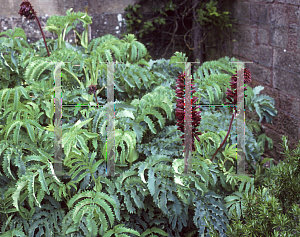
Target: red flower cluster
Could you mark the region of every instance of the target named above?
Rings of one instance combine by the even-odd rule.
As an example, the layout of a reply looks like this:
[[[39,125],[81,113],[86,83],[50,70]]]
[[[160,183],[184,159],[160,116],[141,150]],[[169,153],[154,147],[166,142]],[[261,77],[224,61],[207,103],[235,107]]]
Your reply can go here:
[[[177,126],[178,126],[177,130],[184,132],[184,127],[185,111],[184,109],[185,105],[184,101],[185,77],[185,72],[183,73],[179,73],[178,79],[176,80],[177,86],[180,89],[176,89],[176,96],[180,99],[176,99],[177,102],[175,111],[176,109]],[[196,128],[200,123],[201,119],[200,115],[201,111],[196,111],[197,108],[200,108],[200,106],[192,106],[192,150],[194,153],[195,149],[194,141],[195,137],[200,142],[200,138],[196,135],[202,135],[202,133],[197,131],[199,130]],[[197,101],[198,97],[192,97],[191,101],[191,105],[192,105]],[[197,92],[195,90],[195,85],[194,87],[192,83],[191,86],[191,93]],[[181,145],[184,145],[184,135],[183,135],[179,137],[183,139],[183,144]]]
[[[231,89],[227,89],[227,92],[224,92],[227,94],[226,98],[230,101],[228,102],[224,102],[224,104],[232,104],[237,105],[237,74],[235,74],[231,77],[231,81],[230,84]],[[244,71],[244,83],[247,84],[251,82],[252,80],[251,73],[249,69],[245,68]],[[244,88],[245,92],[247,89],[245,86]],[[235,113],[237,112],[235,106]],[[247,95],[244,96],[247,97]]]
[[[31,20],[36,18],[37,11],[36,13],[28,0],[24,0],[20,5],[21,7],[18,13],[19,14],[22,16],[24,16],[28,19]]]

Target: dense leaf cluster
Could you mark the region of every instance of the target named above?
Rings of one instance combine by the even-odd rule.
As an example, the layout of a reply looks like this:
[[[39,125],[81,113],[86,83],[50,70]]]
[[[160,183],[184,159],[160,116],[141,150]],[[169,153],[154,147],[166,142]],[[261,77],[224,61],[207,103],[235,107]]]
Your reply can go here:
[[[40,42],[30,45],[18,37],[26,38],[20,28],[4,32],[9,38],[1,38],[0,136],[0,162],[1,196],[0,203],[1,235],[6,236],[156,236],[192,236],[212,233],[207,222],[211,223],[219,235],[225,235],[230,220],[235,212],[241,219],[246,213],[243,200],[244,195],[253,194],[256,185],[262,184],[261,175],[265,171],[260,165],[262,150],[246,121],[246,162],[257,162],[251,172],[257,174],[254,178],[235,174],[236,142],[233,133],[212,163],[210,157],[220,145],[227,131],[231,112],[229,108],[203,107],[201,123],[197,128],[204,133],[195,142],[195,149],[191,161],[191,173],[184,175],[183,149],[180,138],[181,132],[176,129],[175,109],[176,105],[175,87],[178,74],[183,71],[182,65],[176,63],[187,61],[187,56],[177,52],[170,60],[145,61],[146,52],[144,44],[139,43],[131,33],[121,40],[110,35],[95,39],[85,47],[74,47],[63,40],[61,45],[55,40],[48,40],[51,56],[46,58],[47,52]],[[236,72],[236,65],[228,63],[237,59],[225,57],[217,61],[205,62],[194,74],[196,95],[201,104],[222,104],[231,76]],[[107,109],[105,90],[107,74],[106,63],[116,60],[114,79],[115,87],[115,156],[116,176],[106,176],[105,170]],[[57,69],[61,66],[62,86],[62,100],[66,105],[86,104],[90,106],[63,107],[61,144],[63,149],[62,170],[67,176],[58,176],[55,170],[53,139],[56,126],[53,122],[54,114],[53,85]],[[258,89],[247,89],[246,105],[270,121],[277,113],[269,96],[257,96]],[[88,93],[90,85],[97,85],[94,95]],[[101,106],[95,107],[95,95]]]
[[[265,177],[263,185],[257,189],[253,195],[246,195],[242,198],[245,211],[245,215],[241,219],[234,213],[233,221],[229,227],[227,234],[231,236],[298,236],[300,233],[300,206],[299,199],[300,191],[299,184],[300,178],[299,174],[300,160],[300,142],[295,150],[290,151],[287,145],[287,137],[283,136],[283,145],[285,152],[286,159],[275,167],[271,164],[270,170],[267,171]],[[230,196],[226,198],[234,201],[234,197]]]

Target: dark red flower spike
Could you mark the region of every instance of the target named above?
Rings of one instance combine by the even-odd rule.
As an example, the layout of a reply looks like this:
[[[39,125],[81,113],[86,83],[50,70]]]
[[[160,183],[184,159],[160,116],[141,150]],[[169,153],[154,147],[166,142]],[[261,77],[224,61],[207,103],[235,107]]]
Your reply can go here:
[[[231,77],[231,80],[230,84],[231,89],[228,88],[226,93],[227,95],[226,97],[229,102],[224,102],[225,106],[227,104],[232,104],[237,105],[237,74],[235,74]],[[245,84],[249,84],[252,80],[251,73],[249,69],[245,68],[244,71],[244,82]],[[244,88],[245,92],[247,89],[245,86]],[[237,112],[235,106],[235,113]],[[247,95],[244,96],[247,97]]]
[[[34,11],[33,7],[29,1],[27,0],[23,0],[23,1],[20,5],[21,8],[20,9],[18,13],[19,14],[22,16],[25,16],[28,20],[32,20],[36,19],[42,33],[42,34],[44,41],[45,46],[49,57],[50,57],[50,54],[46,43],[45,36],[42,29],[39,21],[36,15],[37,13],[38,12]]]
[[[31,20],[36,18],[36,16],[37,12],[35,12],[31,4],[28,0],[24,0],[21,4],[20,7],[21,5],[21,7],[18,14],[22,15],[20,16],[24,16],[28,19]]]
[[[178,79],[176,79],[177,87],[176,92],[176,96],[180,99],[176,99],[177,102],[175,112],[176,110],[177,126],[178,126],[177,130],[184,132],[185,107],[184,94],[186,93],[184,92],[185,86],[185,72],[179,74]],[[195,138],[199,141],[200,141],[200,139],[197,135],[202,135],[202,133],[198,131],[197,126],[199,126],[201,120],[201,116],[200,115],[201,111],[197,111],[195,110],[201,107],[199,106],[192,106],[192,151],[194,152],[195,150],[195,146],[194,142]],[[191,104],[192,105],[198,100],[198,97],[192,97]],[[192,93],[196,92],[195,87],[192,83],[191,85],[191,93]],[[184,135],[180,136],[181,137],[183,141],[183,146],[184,144]]]

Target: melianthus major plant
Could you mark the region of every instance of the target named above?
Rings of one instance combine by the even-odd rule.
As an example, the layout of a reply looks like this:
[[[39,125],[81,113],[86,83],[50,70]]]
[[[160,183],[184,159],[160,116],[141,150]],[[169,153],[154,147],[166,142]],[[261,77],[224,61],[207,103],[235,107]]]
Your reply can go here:
[[[230,114],[224,109],[215,114],[203,109],[200,123],[196,129],[204,132],[194,141],[197,154],[192,164],[193,169],[190,177],[183,175],[184,163],[182,159],[180,132],[176,125],[176,109],[175,79],[181,70],[172,63],[178,56],[177,52],[171,60],[146,61],[144,58],[147,54],[145,47],[130,34],[121,40],[111,35],[107,35],[93,40],[85,47],[73,47],[68,42],[49,40],[48,45],[52,49],[50,57],[45,57],[47,50],[38,42],[28,47],[22,40],[14,37],[22,31],[16,27],[14,34],[7,34],[10,38],[0,38],[1,52],[10,52],[10,55],[1,55],[1,75],[8,79],[8,84],[1,84],[0,97],[0,142],[1,182],[0,217],[3,222],[0,234],[39,235],[49,236],[53,233],[58,236],[108,236],[112,234],[150,235],[154,233],[167,236],[181,236],[195,232],[202,234],[208,232],[203,216],[213,220],[213,224],[220,234],[225,233],[229,215],[234,210],[225,208],[225,197],[238,189],[239,181],[251,188],[254,180],[232,175],[225,163],[219,165],[203,158],[211,155],[220,144],[226,133]],[[195,79],[195,94],[202,102],[222,100],[226,93],[218,93],[218,89],[224,84],[223,92],[229,85],[230,74],[237,70],[229,65],[230,59],[226,58],[216,61],[203,63],[194,78],[199,78],[206,83],[199,85],[200,81]],[[111,177],[105,176],[106,129],[107,122],[106,111],[107,107],[104,90],[97,90],[98,86],[105,87],[107,74],[105,62],[113,62],[113,58],[122,64],[115,65],[114,81],[115,85],[115,121],[116,173],[121,176]],[[55,62],[61,62],[62,88],[62,98],[68,105],[89,103],[87,107],[64,107],[62,122],[62,168],[67,177],[55,177],[53,153],[53,118],[54,114],[53,91],[54,73],[57,68]],[[257,149],[255,137],[246,129],[248,143],[246,149],[248,159],[258,159],[260,153]],[[235,149],[226,147],[218,156],[219,161],[232,159],[235,153]],[[258,96],[249,89],[246,105],[260,107],[260,100],[254,100]],[[14,85],[9,78],[27,82],[23,85]],[[95,94],[99,109],[92,107]],[[17,69],[25,73],[14,74]],[[66,25],[58,23],[59,29]],[[12,40],[17,43],[12,44],[6,43]],[[63,22],[69,21],[69,14]],[[187,59],[178,57],[180,62]],[[220,74],[221,68],[227,72]],[[212,138],[212,145],[207,141]],[[235,202],[236,207],[241,203]],[[213,89],[209,87],[214,83]]]
[[[184,93],[185,83],[185,73],[181,73],[176,81],[178,89],[176,89],[176,96],[180,99],[176,99],[177,102],[176,107],[176,113],[178,129],[182,132],[184,132],[185,108],[185,102],[184,98],[185,92]],[[201,111],[195,111],[201,106],[192,106],[198,99],[198,97],[192,97],[191,101],[192,109],[192,118],[191,116],[192,122],[192,152],[196,151],[194,142],[195,138],[200,141],[199,137],[196,135],[202,135],[202,132],[196,132],[199,130],[196,128],[200,123],[201,119],[200,115]],[[230,104],[237,105],[237,74],[234,74],[231,78],[230,87],[232,88],[230,89],[227,88],[227,98],[229,102],[225,102],[224,104]],[[213,161],[215,156],[222,147],[227,139],[230,132],[233,120],[237,113],[237,109],[235,106],[234,111],[235,111],[232,115],[231,121],[230,122],[228,131],[226,136],[222,143],[211,158],[211,161]],[[249,69],[245,68],[244,71],[244,83],[247,84],[252,81],[251,73]],[[194,85],[192,83],[191,88],[192,88],[191,93],[196,92]],[[182,138],[184,143],[184,134],[179,138]],[[244,88],[245,92],[247,89],[245,86]],[[184,145],[185,143],[181,144]],[[247,97],[247,95],[244,96]]]

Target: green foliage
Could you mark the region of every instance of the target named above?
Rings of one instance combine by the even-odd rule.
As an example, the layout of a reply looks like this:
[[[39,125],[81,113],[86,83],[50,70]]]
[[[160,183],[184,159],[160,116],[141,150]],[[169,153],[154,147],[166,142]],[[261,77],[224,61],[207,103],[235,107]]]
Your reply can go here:
[[[229,84],[231,76],[235,73],[237,69],[236,64],[229,62],[237,62],[238,60],[234,58],[225,57],[215,61],[204,62],[196,71],[193,75],[196,91],[193,95],[200,98],[195,104],[207,105],[207,107],[201,107],[201,122],[198,128],[204,133],[199,137],[201,141],[195,141],[195,145],[198,149],[198,151],[202,150],[203,155],[207,158],[212,156],[221,143],[221,139],[223,140],[227,132],[232,113],[229,109],[222,107],[211,107],[208,105],[222,105],[224,100],[226,97],[226,88],[229,88],[230,84]],[[256,173],[256,169],[252,162],[259,163],[264,150],[263,142],[267,140],[270,145],[270,139],[264,134],[260,135],[259,139],[255,138],[252,127],[253,122],[251,120],[248,128],[248,122],[246,119],[245,130],[245,134],[247,138],[247,142],[245,144],[246,154],[246,160],[250,168],[250,173],[254,174]],[[249,86],[244,94],[248,95],[246,99],[245,107],[252,108],[258,108],[256,111],[261,118],[266,117],[267,122],[271,122],[273,117],[277,114],[277,110],[274,107],[272,98],[263,94],[259,97],[264,99],[263,101],[257,97],[257,91],[262,88],[257,87],[252,90]],[[177,52],[170,58],[170,62],[184,70],[185,66],[183,63],[177,63],[187,61],[185,54]],[[236,138],[234,134],[227,139],[231,141],[231,145],[236,144]],[[218,152],[217,157],[225,161],[224,154]],[[236,120],[234,120],[232,127],[232,131],[236,131]],[[224,147],[225,149],[229,143],[225,143]],[[263,114],[259,112],[265,109]],[[207,152],[203,152],[204,147]]]
[[[89,24],[93,24],[91,18],[88,14],[80,12],[74,13],[75,12],[69,13],[71,12],[73,8],[71,8],[65,13],[68,15],[64,16],[60,16],[54,15],[50,16],[48,20],[47,21],[47,25],[45,29],[46,30],[57,35],[58,39],[58,46],[59,50],[63,45],[64,39],[66,34],[72,29],[73,29],[80,38],[81,42],[81,45],[85,48],[87,48],[87,28]],[[83,31],[81,38],[75,28],[79,20],[83,22],[83,26],[85,29],[84,33]],[[75,23],[75,26],[72,26],[73,23]]]
[[[221,28],[222,29],[225,27],[232,27],[232,25],[228,15],[229,15],[229,12],[226,11],[220,12],[217,11],[217,7],[218,1],[210,0],[211,1],[205,4],[204,3],[202,4],[202,8],[196,10],[198,14],[198,17],[197,22],[198,20],[201,25],[204,25],[208,23],[212,23],[212,24]]]
[[[22,52],[24,48],[30,48],[29,44],[26,42],[27,38],[26,37],[23,29],[16,27],[13,32],[10,28],[6,31],[0,33],[0,36],[5,35],[8,37],[0,37],[0,67],[1,65],[0,72],[0,78],[1,82],[0,85],[0,89],[8,88],[12,88],[16,86],[20,86],[24,80],[21,75],[23,76],[24,70],[19,67],[20,62],[18,59],[18,55]]]
[[[299,220],[300,210],[298,201],[299,199],[299,182],[300,178],[298,174],[299,166],[299,155],[300,145],[292,152],[289,151],[287,145],[287,139],[284,135],[283,137],[286,159],[277,166],[275,168],[272,164],[265,175],[265,182],[259,185],[255,192],[250,195],[246,195],[242,197],[243,209],[243,218],[241,218],[238,212],[233,213],[233,218],[231,224],[229,225],[227,234],[231,236],[247,236],[251,235],[260,236],[297,236],[300,232],[299,223],[300,225],[300,218]]]
[[[192,1],[186,0],[182,1],[174,0],[152,1],[142,0],[133,5],[129,5],[125,8],[126,32],[122,37],[128,33],[135,34],[139,41],[145,42],[146,46],[153,46],[153,42],[157,37],[164,40],[160,43],[163,45],[168,45],[167,50],[171,43],[175,41],[177,46],[184,42],[184,47],[180,51],[186,51],[193,50],[197,45],[187,40],[188,36],[191,38],[192,30],[190,26],[195,27],[197,26],[201,28],[203,33],[201,36],[205,40],[208,36],[212,37],[213,36],[211,32],[219,32],[221,38],[223,38],[224,30],[231,29],[235,32],[231,23],[235,21],[230,19],[228,11],[219,11],[219,5],[224,1],[220,0],[216,1],[212,0],[199,1],[196,5]],[[148,7],[153,6],[150,13],[141,14],[143,6]]]
[[[222,197],[212,192],[208,192],[205,196],[204,200],[203,201],[200,199],[195,202],[196,206],[196,210],[194,220],[194,222],[196,222],[197,227],[200,227],[199,232],[200,236],[202,234],[204,230],[207,225],[203,220],[202,217],[206,217],[209,221],[211,221],[214,226],[215,229],[218,230],[219,234],[221,235],[225,234],[226,228],[226,227],[225,223],[229,223],[226,215],[227,211],[222,201]]]
[[[300,172],[299,174],[300,168],[300,144],[292,151],[289,150],[287,143],[287,137],[283,136],[282,138],[283,142],[284,154],[287,158],[276,167],[274,172],[277,186],[275,191],[274,189],[274,196],[279,200],[283,210],[285,212],[290,209],[295,202],[299,200],[300,196],[299,186]]]
[[[76,48],[65,42],[65,47],[60,47],[58,41],[48,40],[49,48],[53,50],[49,58],[45,49],[39,42],[27,47],[0,46],[13,53],[17,52],[18,65],[14,63],[12,58],[2,54],[6,74],[20,82],[19,86],[10,80],[0,89],[0,162],[1,196],[0,203],[1,235],[34,236],[176,236],[176,237],[198,233],[207,236],[213,232],[224,235],[231,217],[237,212],[242,218],[245,212],[243,197],[253,193],[254,186],[262,183],[261,177],[268,173],[261,168],[260,156],[262,143],[266,137],[256,138],[246,124],[246,161],[257,161],[254,167],[257,177],[251,178],[244,175],[234,175],[236,144],[233,133],[228,139],[222,151],[217,155],[215,164],[211,162],[210,158],[225,137],[228,128],[231,112],[226,107],[215,110],[204,106],[201,114],[202,118],[199,130],[203,132],[200,142],[195,141],[196,149],[191,160],[191,174],[184,174],[183,149],[180,138],[181,132],[177,130],[174,111],[176,107],[175,86],[175,79],[184,68],[179,62],[186,62],[187,58],[181,53],[177,53],[169,60],[146,61],[147,51],[144,45],[136,40],[132,33],[120,40],[110,34],[93,40],[84,48]],[[217,61],[204,63],[195,73],[196,93],[201,104],[221,103],[231,75],[236,71],[235,65],[228,62],[234,59],[224,58]],[[106,176],[105,171],[107,109],[108,105],[104,91],[97,88],[96,96],[100,106],[95,108],[94,95],[89,95],[87,90],[90,85],[99,85],[104,89],[107,83],[107,63],[116,60],[114,81],[116,88],[114,95],[115,115],[115,173],[120,176]],[[67,105],[81,104],[81,107],[65,107],[62,111],[61,143],[63,152],[61,166],[65,177],[58,176],[54,168],[57,162],[53,157],[55,153],[53,146],[54,130],[56,125],[53,121],[55,109],[53,96],[55,76],[61,67],[62,85],[62,99]],[[255,96],[249,99],[249,106],[256,103],[255,107],[266,106],[270,100],[266,97],[262,100],[255,100]],[[57,27],[67,27],[67,17]],[[276,115],[271,110],[265,109],[272,112],[262,115],[271,117]],[[8,32],[11,36],[19,34],[17,29],[17,33]],[[212,223],[214,230],[210,228],[208,223]],[[14,75],[17,70],[22,73]],[[75,14],[73,20],[79,16]]]
[[[273,117],[277,114],[277,110],[275,108],[275,103],[274,99],[266,95],[257,95],[265,88],[262,86],[258,86],[253,89],[249,86],[247,89],[246,95],[248,95],[246,98],[246,105],[249,109],[251,111],[255,110],[257,114],[259,117],[259,122],[261,122],[264,116],[266,118],[267,123],[272,123],[272,117]],[[248,88],[249,88],[249,92],[248,93]]]
[[[136,24],[140,25],[143,17],[141,14],[137,13],[139,8],[140,8],[140,5],[136,4],[134,5],[129,5],[124,9],[126,12],[125,16],[126,20],[126,27],[128,31],[129,32],[133,32],[133,30],[136,25]],[[140,36],[142,35],[141,33]]]

